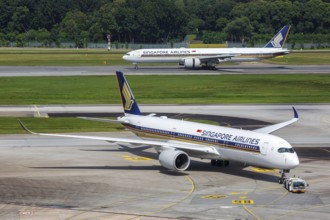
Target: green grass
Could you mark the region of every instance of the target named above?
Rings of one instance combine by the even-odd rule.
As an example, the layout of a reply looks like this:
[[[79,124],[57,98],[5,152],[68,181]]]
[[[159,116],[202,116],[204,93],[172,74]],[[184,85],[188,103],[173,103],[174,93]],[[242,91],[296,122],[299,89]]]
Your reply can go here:
[[[122,59],[123,54],[107,53],[54,53],[40,53],[36,54],[32,53],[19,53],[21,54],[14,53],[10,53],[6,54],[0,53],[0,65],[3,66],[107,66],[122,65],[126,65],[130,64],[130,63]]]
[[[312,75],[236,75],[168,76],[127,76],[135,96],[139,104],[210,104],[243,103],[330,103],[330,75],[314,74]],[[80,76],[76,77],[0,77],[0,105],[40,104],[120,104],[120,100],[115,76]],[[32,130],[38,132],[53,132],[58,133],[75,132],[123,131],[123,126],[116,124],[90,121],[74,118],[24,118],[23,122]],[[19,125],[16,118],[0,118],[0,134],[21,133],[25,132]]]
[[[70,49],[50,48],[8,48],[2,47],[4,48],[0,48],[0,54],[123,54],[130,50],[111,50],[109,51],[105,49],[74,49],[76,48]]]
[[[274,58],[273,58],[269,60],[265,60],[265,62],[267,62],[279,64],[300,65],[321,65],[330,64],[330,53],[329,51],[317,52],[312,51],[314,50],[310,50],[308,51],[294,51],[289,54],[282,57]]]
[[[106,65],[110,66],[119,65],[132,65],[131,63],[123,60],[122,57],[128,50],[116,50],[108,51],[104,49],[42,49],[0,48],[0,66],[101,66]],[[303,51],[294,51],[287,55],[280,58],[275,58],[264,61],[267,62],[280,64],[299,65],[313,64],[315,65],[322,64],[330,64],[330,51],[326,50],[325,51],[305,50]],[[170,64],[154,63],[149,65],[176,65],[174,64]]]
[[[301,75],[293,75],[227,75],[161,76],[127,76],[138,103],[149,104],[211,104],[234,103],[330,103],[330,76],[321,74]],[[0,105],[37,104],[119,104],[120,100],[115,76],[73,76],[69,77],[0,77]]]
[[[57,133],[80,132],[104,132],[102,131],[111,132],[122,131],[125,129],[122,125],[115,123],[108,123],[92,121],[89,121],[77,118],[65,117],[67,118],[21,118],[21,121],[30,129],[35,132],[48,133]],[[27,133],[20,125],[17,118],[11,117],[0,117],[0,134],[22,134]]]
[[[95,132],[118,132],[126,130],[121,124],[115,123],[109,123],[92,121],[69,117],[49,118],[27,118],[5,117],[0,117],[0,134],[29,134],[19,125],[18,119],[20,119],[28,129],[32,130],[33,132],[44,133],[62,133]],[[213,121],[208,120],[188,119],[184,120],[214,125],[218,125],[218,123]]]

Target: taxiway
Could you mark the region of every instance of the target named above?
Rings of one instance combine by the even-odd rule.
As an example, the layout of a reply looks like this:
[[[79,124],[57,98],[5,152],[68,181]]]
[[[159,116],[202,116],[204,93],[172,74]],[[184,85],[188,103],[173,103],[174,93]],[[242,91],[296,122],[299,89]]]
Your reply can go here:
[[[174,64],[171,66],[140,66],[139,69],[134,69],[133,66],[71,66],[67,67],[59,66],[5,66],[0,66],[0,77],[21,76],[74,76],[97,75],[114,75],[116,71],[122,71],[127,75],[197,75],[202,74],[213,75],[236,74],[330,74],[330,65],[279,65],[263,63],[251,63],[245,64],[243,63],[236,65],[218,65],[216,70],[189,70]]]
[[[251,129],[267,124],[276,123],[287,120],[293,117],[292,105],[263,105],[258,105],[140,105],[141,109],[145,114],[152,113],[156,113],[159,115],[165,115],[178,118],[184,116],[188,119],[192,115],[205,119],[218,121],[222,125],[234,126],[246,129]],[[301,104],[294,105],[298,112],[300,117],[299,121],[289,127],[278,130],[275,134],[286,139],[292,143],[320,146],[330,144],[330,105],[324,104]],[[122,107],[119,105],[27,105],[25,106],[0,106],[0,116],[13,117],[63,117],[67,116],[74,117],[80,116],[97,117],[110,117],[122,115]],[[226,118],[219,117],[224,115]]]
[[[307,192],[303,194],[290,194],[277,181],[279,175],[277,170],[258,169],[239,163],[232,162],[229,167],[212,167],[207,160],[193,159],[190,168],[183,173],[169,172],[159,164],[155,151],[151,147],[107,143],[102,141],[82,140],[63,138],[42,137],[28,134],[22,135],[0,135],[0,219],[7,219],[229,219],[329,219],[330,191],[329,185],[330,177],[328,170],[330,163],[330,105],[295,105],[301,119],[296,123],[275,133],[292,143],[300,158],[300,166],[289,173],[304,178],[310,185]],[[113,75],[117,69],[129,74],[211,74],[308,74],[313,73],[330,74],[330,66],[289,66],[258,63],[229,66],[221,66],[215,71],[196,70],[192,71],[177,67],[141,67],[136,70],[132,66],[100,67],[0,67],[0,76],[58,76],[81,75]],[[151,112],[178,117],[203,117],[233,126],[245,128],[283,121],[293,116],[290,105],[165,105],[142,105],[141,109],[146,113]],[[0,116],[31,117],[99,116],[114,116],[121,113],[121,106],[107,105],[90,106],[86,105],[30,105],[28,106],[0,106]],[[131,132],[119,133],[91,133],[96,136],[135,137]]]
[[[296,107],[302,120],[276,134],[282,137],[291,138],[300,158],[301,165],[289,173],[304,178],[310,185],[307,192],[303,194],[288,193],[277,181],[279,175],[277,170],[260,169],[233,162],[227,167],[212,167],[207,160],[193,159],[190,168],[183,173],[169,172],[159,164],[155,151],[150,146],[136,146],[124,144],[113,144],[101,141],[46,137],[31,135],[0,135],[0,217],[4,219],[143,219],[327,219],[329,215],[330,192],[328,183],[330,179],[328,168],[330,164],[329,117],[330,105],[298,105]],[[247,126],[257,118],[266,123],[277,122],[292,116],[291,107],[286,105],[254,105],[184,106],[140,106],[144,111],[180,114],[185,111],[195,115],[207,114],[212,116],[221,115],[234,118]],[[80,106],[64,106],[42,106],[36,106],[41,111],[50,114],[62,114],[66,112],[78,112],[73,108],[79,107],[80,113],[85,109]],[[88,135],[124,137],[136,138],[131,132],[121,132],[119,133],[93,133]],[[101,111],[110,111],[117,106],[100,106]],[[86,106],[89,110],[93,109],[96,115],[98,106]]]
[[[300,156],[301,165],[289,174],[304,177],[310,185],[306,194],[290,194],[277,181],[279,175],[277,170],[270,170],[260,169],[233,162],[229,167],[213,167],[206,161],[194,159],[189,169],[183,173],[170,172],[160,166],[155,152],[149,146],[135,146],[119,144],[110,144],[102,142],[73,140],[60,138],[44,138],[28,135],[10,135],[1,137],[0,172],[0,215],[2,219],[157,219],[327,219],[329,215],[330,194],[328,184],[330,177],[328,172],[330,147],[312,148],[313,156],[306,152]],[[131,137],[131,133],[124,133],[103,134],[104,135]],[[304,150],[296,145],[298,154]]]

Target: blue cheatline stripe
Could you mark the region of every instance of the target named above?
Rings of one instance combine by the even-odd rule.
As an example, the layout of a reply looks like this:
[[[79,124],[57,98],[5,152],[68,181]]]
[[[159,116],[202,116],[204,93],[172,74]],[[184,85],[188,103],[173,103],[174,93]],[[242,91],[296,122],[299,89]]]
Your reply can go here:
[[[137,126],[130,124],[124,124],[125,127],[135,132],[143,134],[148,134],[155,135],[163,137],[168,137],[170,138],[183,140],[195,142],[199,143],[217,145],[221,147],[226,148],[243,151],[253,152],[256,153],[260,153],[260,149],[259,146],[252,145],[241,143],[230,141],[226,141],[212,138],[204,137],[188,134],[157,129],[138,126]]]

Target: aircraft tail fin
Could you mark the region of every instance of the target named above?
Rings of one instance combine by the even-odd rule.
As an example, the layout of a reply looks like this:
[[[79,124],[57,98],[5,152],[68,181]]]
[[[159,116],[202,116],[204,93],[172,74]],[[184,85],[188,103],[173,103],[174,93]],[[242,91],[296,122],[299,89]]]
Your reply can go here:
[[[290,26],[286,25],[274,36],[273,37],[264,47],[267,48],[283,48],[283,47],[285,43],[290,30]]]
[[[138,105],[134,97],[127,80],[122,72],[117,71],[116,73],[121,97],[123,107],[125,114],[137,115],[141,115]]]

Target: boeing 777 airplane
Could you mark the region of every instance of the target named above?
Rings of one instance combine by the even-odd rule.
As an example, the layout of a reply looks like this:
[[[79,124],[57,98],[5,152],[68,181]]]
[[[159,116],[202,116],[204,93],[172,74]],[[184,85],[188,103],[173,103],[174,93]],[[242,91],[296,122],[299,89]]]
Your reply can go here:
[[[123,57],[124,60],[132,62],[137,69],[139,63],[178,63],[186,68],[194,69],[198,68],[215,69],[215,65],[224,62],[244,62],[259,61],[265,58],[270,58],[284,55],[289,53],[289,50],[283,48],[289,32],[290,26],[285,25],[263,48],[215,48],[203,49],[199,48],[191,49],[193,48],[153,49],[142,49],[136,50],[126,53]]]
[[[60,134],[36,133],[29,130],[20,122],[24,129],[33,134],[49,136],[75,138],[101,140],[111,142],[117,142],[146,145],[152,146],[159,154],[159,161],[162,166],[170,170],[181,171],[188,169],[191,157],[211,160],[211,165],[228,166],[229,161],[236,161],[267,168],[274,168],[282,170],[282,175],[278,182],[282,182],[286,172],[298,166],[300,162],[295,151],[289,143],[282,138],[269,134],[277,130],[298,121],[298,114],[293,107],[294,116],[291,120],[257,129],[252,131],[212,125],[167,118],[166,116],[155,116],[155,114],[143,115],[140,110],[127,81],[123,73],[116,72],[124,112],[124,116],[120,117],[114,120],[99,118],[84,118],[82,119],[120,123],[127,128],[139,136],[144,137],[149,137],[149,139],[135,139],[108,137],[101,137]]]

